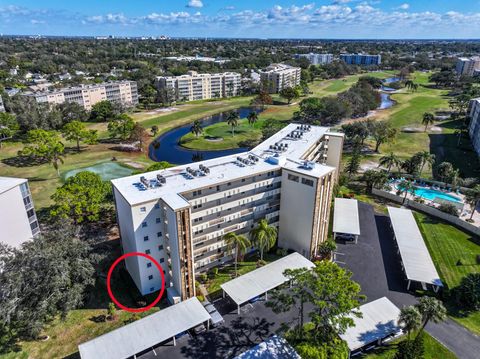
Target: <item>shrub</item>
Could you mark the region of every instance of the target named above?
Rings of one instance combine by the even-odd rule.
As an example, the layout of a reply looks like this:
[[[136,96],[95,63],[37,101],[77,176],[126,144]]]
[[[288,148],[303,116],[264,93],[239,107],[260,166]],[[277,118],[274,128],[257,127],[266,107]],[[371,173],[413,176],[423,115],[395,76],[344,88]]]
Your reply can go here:
[[[201,302],[205,301],[205,297],[202,295],[197,295],[197,299]]]
[[[306,342],[296,345],[295,349],[302,359],[339,359],[348,358],[348,349],[345,342],[339,339],[335,339],[328,343],[324,343]]]
[[[206,283],[208,279],[207,274],[200,274],[199,277],[201,281],[201,282]]]
[[[438,209],[443,212],[457,217],[459,216],[459,213],[457,208],[455,205],[446,203],[442,203],[439,207]]]
[[[473,310],[480,310],[480,273],[471,273],[462,278],[460,285],[455,288],[454,289],[455,296],[458,304],[462,307],[466,309]]]
[[[113,320],[115,319],[116,315],[116,307],[114,303],[110,302],[108,305],[107,313],[108,315],[108,319]]]
[[[214,276],[217,276],[219,271],[220,270],[216,267],[212,269],[212,272]]]
[[[398,350],[393,359],[424,359],[424,336],[422,332],[413,340],[406,340],[401,342],[398,346]]]

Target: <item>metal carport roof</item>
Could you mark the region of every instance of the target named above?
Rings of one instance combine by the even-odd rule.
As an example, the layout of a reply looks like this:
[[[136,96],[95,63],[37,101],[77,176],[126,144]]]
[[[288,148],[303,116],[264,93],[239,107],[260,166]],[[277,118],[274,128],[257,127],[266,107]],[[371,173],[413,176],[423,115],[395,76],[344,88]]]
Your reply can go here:
[[[275,288],[285,283],[288,279],[282,273],[287,269],[312,268],[315,266],[310,260],[295,252],[291,254],[241,276],[221,285],[224,292],[238,305],[242,304]]]
[[[429,284],[436,286],[443,286],[420,231],[411,210],[391,207],[388,207],[388,209],[397,244],[399,249],[406,275],[408,280]]]
[[[362,314],[362,319],[353,315],[349,316],[354,320],[354,326],[347,329],[344,334],[339,335],[345,341],[346,341],[350,351],[354,351],[400,331],[401,329],[398,320],[400,313],[400,309],[393,304],[388,298],[384,297],[361,306],[359,310]]]
[[[209,320],[210,316],[203,306],[196,297],[194,297],[167,308],[108,333],[87,342],[79,345],[79,351],[82,359],[122,359],[130,357],[152,347],[173,337],[178,334]]]
[[[353,199],[335,198],[334,210],[333,233],[342,233],[356,235],[360,235],[360,227],[359,218],[358,201]]]

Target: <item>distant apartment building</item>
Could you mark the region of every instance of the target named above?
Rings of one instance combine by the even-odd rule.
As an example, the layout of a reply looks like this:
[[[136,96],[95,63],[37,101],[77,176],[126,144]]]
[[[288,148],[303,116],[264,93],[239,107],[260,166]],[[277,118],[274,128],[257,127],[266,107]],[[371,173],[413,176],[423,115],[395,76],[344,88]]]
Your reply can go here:
[[[381,63],[381,55],[358,54],[357,54],[341,54],[340,59],[344,61],[346,64],[353,65],[367,66],[370,65],[380,65]]]
[[[5,112],[5,108],[3,102],[2,96],[0,94],[0,112]]]
[[[169,89],[173,90],[177,100],[184,101],[190,101],[237,96],[240,92],[241,86],[241,75],[238,73],[230,72],[210,74],[200,74],[194,71],[189,71],[186,75],[163,77],[161,76],[157,77],[155,82],[158,90]]]
[[[39,226],[31,195],[29,188],[27,179],[4,177],[0,177],[0,242],[16,247],[18,247],[24,242],[31,239],[39,233]]]
[[[83,85],[76,87],[69,87],[56,90],[26,93],[25,96],[33,97],[37,103],[60,104],[67,102],[74,102],[78,104],[88,111],[92,109],[92,106],[99,102],[106,100],[127,107],[132,107],[138,104],[138,96],[137,83],[132,81],[120,81],[89,85]]]
[[[456,68],[456,72],[458,76],[470,76],[470,77],[475,75],[480,74],[480,57],[476,56],[478,57],[474,57],[468,58],[462,57],[457,59]]]
[[[291,124],[248,152],[118,179],[112,181],[118,221],[124,253],[139,252],[148,254],[159,262],[165,274],[167,291],[170,298],[184,299],[195,296],[195,276],[233,260],[233,253],[224,240],[224,235],[233,232],[240,235],[249,235],[250,230],[263,218],[278,229],[278,246],[295,251],[308,258],[316,257],[319,244],[327,239],[332,193],[340,166],[343,144],[343,134],[330,132],[329,128]],[[126,267],[141,293],[145,294],[160,290],[161,282],[158,270],[146,259],[137,257],[127,258]]]
[[[263,71],[260,72],[261,82],[268,85],[269,93],[279,93],[282,89],[290,87],[295,87],[299,85],[301,80],[301,68],[297,67],[293,67],[285,64],[272,64]]]
[[[313,65],[319,65],[328,64],[332,62],[334,58],[333,54],[332,54],[310,53],[308,54],[297,54],[296,53],[295,58],[299,59],[300,58],[306,58]]]
[[[480,155],[480,98],[470,100],[468,112],[469,118],[470,116],[469,134],[471,141],[476,152]]]

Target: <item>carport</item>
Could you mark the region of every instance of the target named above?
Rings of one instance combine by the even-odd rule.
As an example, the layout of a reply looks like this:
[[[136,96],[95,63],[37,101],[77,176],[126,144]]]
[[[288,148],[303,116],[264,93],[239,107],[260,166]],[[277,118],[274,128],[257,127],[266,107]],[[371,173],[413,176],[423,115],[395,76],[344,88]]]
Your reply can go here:
[[[295,269],[306,268],[310,269],[315,266],[312,262],[298,253],[295,252],[291,254],[248,273],[221,285],[224,299],[226,294],[237,304],[238,314],[240,314],[240,306],[248,301],[265,294],[265,300],[268,300],[268,292],[285,283],[288,279],[282,273],[287,269]]]
[[[391,207],[388,207],[388,210],[398,249],[402,260],[403,266],[408,282],[407,290],[409,290],[412,281],[419,282],[425,291],[428,284],[432,286],[435,293],[443,286],[425,243],[411,210]]]
[[[136,358],[136,354],[154,347],[158,344],[173,338],[174,345],[176,345],[175,336],[197,326],[206,322],[208,328],[210,316],[203,306],[196,297],[193,297],[163,310],[103,335],[85,343],[79,345],[79,351],[82,359],[113,359]]]
[[[351,314],[350,318],[354,321],[354,325],[346,330],[344,334],[340,335],[341,339],[346,342],[350,351],[350,355],[359,353],[364,348],[369,348],[373,345],[381,345],[384,339],[395,336],[401,333],[401,327],[398,322],[400,313],[400,309],[393,304],[388,298],[384,297],[361,306],[359,310],[362,314],[361,319]]]
[[[333,227],[334,239],[336,239],[338,235],[343,234],[352,235],[355,239],[355,243],[357,243],[360,232],[360,227],[358,205],[358,201],[353,199],[337,198],[336,197],[334,207],[334,216]]]

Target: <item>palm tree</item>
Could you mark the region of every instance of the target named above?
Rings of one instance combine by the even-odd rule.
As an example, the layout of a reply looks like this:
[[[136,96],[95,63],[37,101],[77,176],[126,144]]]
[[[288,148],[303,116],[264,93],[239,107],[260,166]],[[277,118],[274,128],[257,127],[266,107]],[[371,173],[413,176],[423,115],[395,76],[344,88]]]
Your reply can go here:
[[[199,120],[195,120],[191,128],[191,132],[197,137],[203,132],[203,127],[202,129],[201,124]]]
[[[443,322],[446,318],[446,309],[441,301],[433,297],[425,296],[421,298],[416,306],[418,310],[422,317],[422,325],[421,330],[424,330],[429,321],[433,321],[435,323]]]
[[[255,124],[258,119],[258,115],[257,112],[253,111],[252,112],[251,111],[247,117],[248,122],[252,127]]]
[[[427,151],[423,151],[418,153],[419,157],[420,157],[422,162],[421,161],[420,175],[421,177],[421,173],[422,173],[425,166],[425,165],[429,165],[427,166],[431,167],[435,161],[435,155],[433,154],[431,154]]]
[[[416,307],[412,306],[408,306],[401,309],[400,316],[399,314],[398,322],[403,325],[404,329],[407,333],[409,339],[410,339],[411,333],[419,328],[422,324],[422,315]]]
[[[380,188],[384,186],[388,180],[388,176],[386,172],[384,171],[366,170],[368,171],[365,171],[361,179],[366,183],[366,189],[368,193],[372,192],[373,188]]]
[[[398,185],[398,189],[397,193],[400,194],[404,194],[404,198],[402,204],[405,204],[405,202],[409,193],[414,193],[415,187],[412,182],[405,180],[404,180]]]
[[[425,125],[425,133],[427,130],[429,125],[433,124],[435,122],[435,118],[433,114],[431,113],[424,113],[422,121],[422,124]]]
[[[476,185],[474,188],[469,190],[465,195],[465,200],[471,207],[472,208],[470,220],[472,220],[477,207],[480,200],[480,185]]]
[[[380,158],[379,162],[379,166],[386,166],[389,173],[391,173],[391,168],[394,167],[399,167],[401,163],[401,160],[392,152],[388,155],[386,155]]]
[[[250,231],[250,235],[253,243],[260,251],[260,259],[263,260],[263,252],[267,251],[273,247],[276,241],[277,235],[277,229],[274,227],[269,225],[267,219],[262,219],[255,228]]]
[[[234,136],[234,128],[238,126],[239,114],[235,111],[233,111],[228,114],[226,123],[232,127],[232,136]]]
[[[238,274],[237,269],[238,260],[240,255],[243,255],[246,251],[251,245],[249,239],[242,235],[238,235],[232,232],[226,234],[223,238],[225,241],[229,250],[234,250],[235,252],[234,256],[235,270],[235,278]]]

